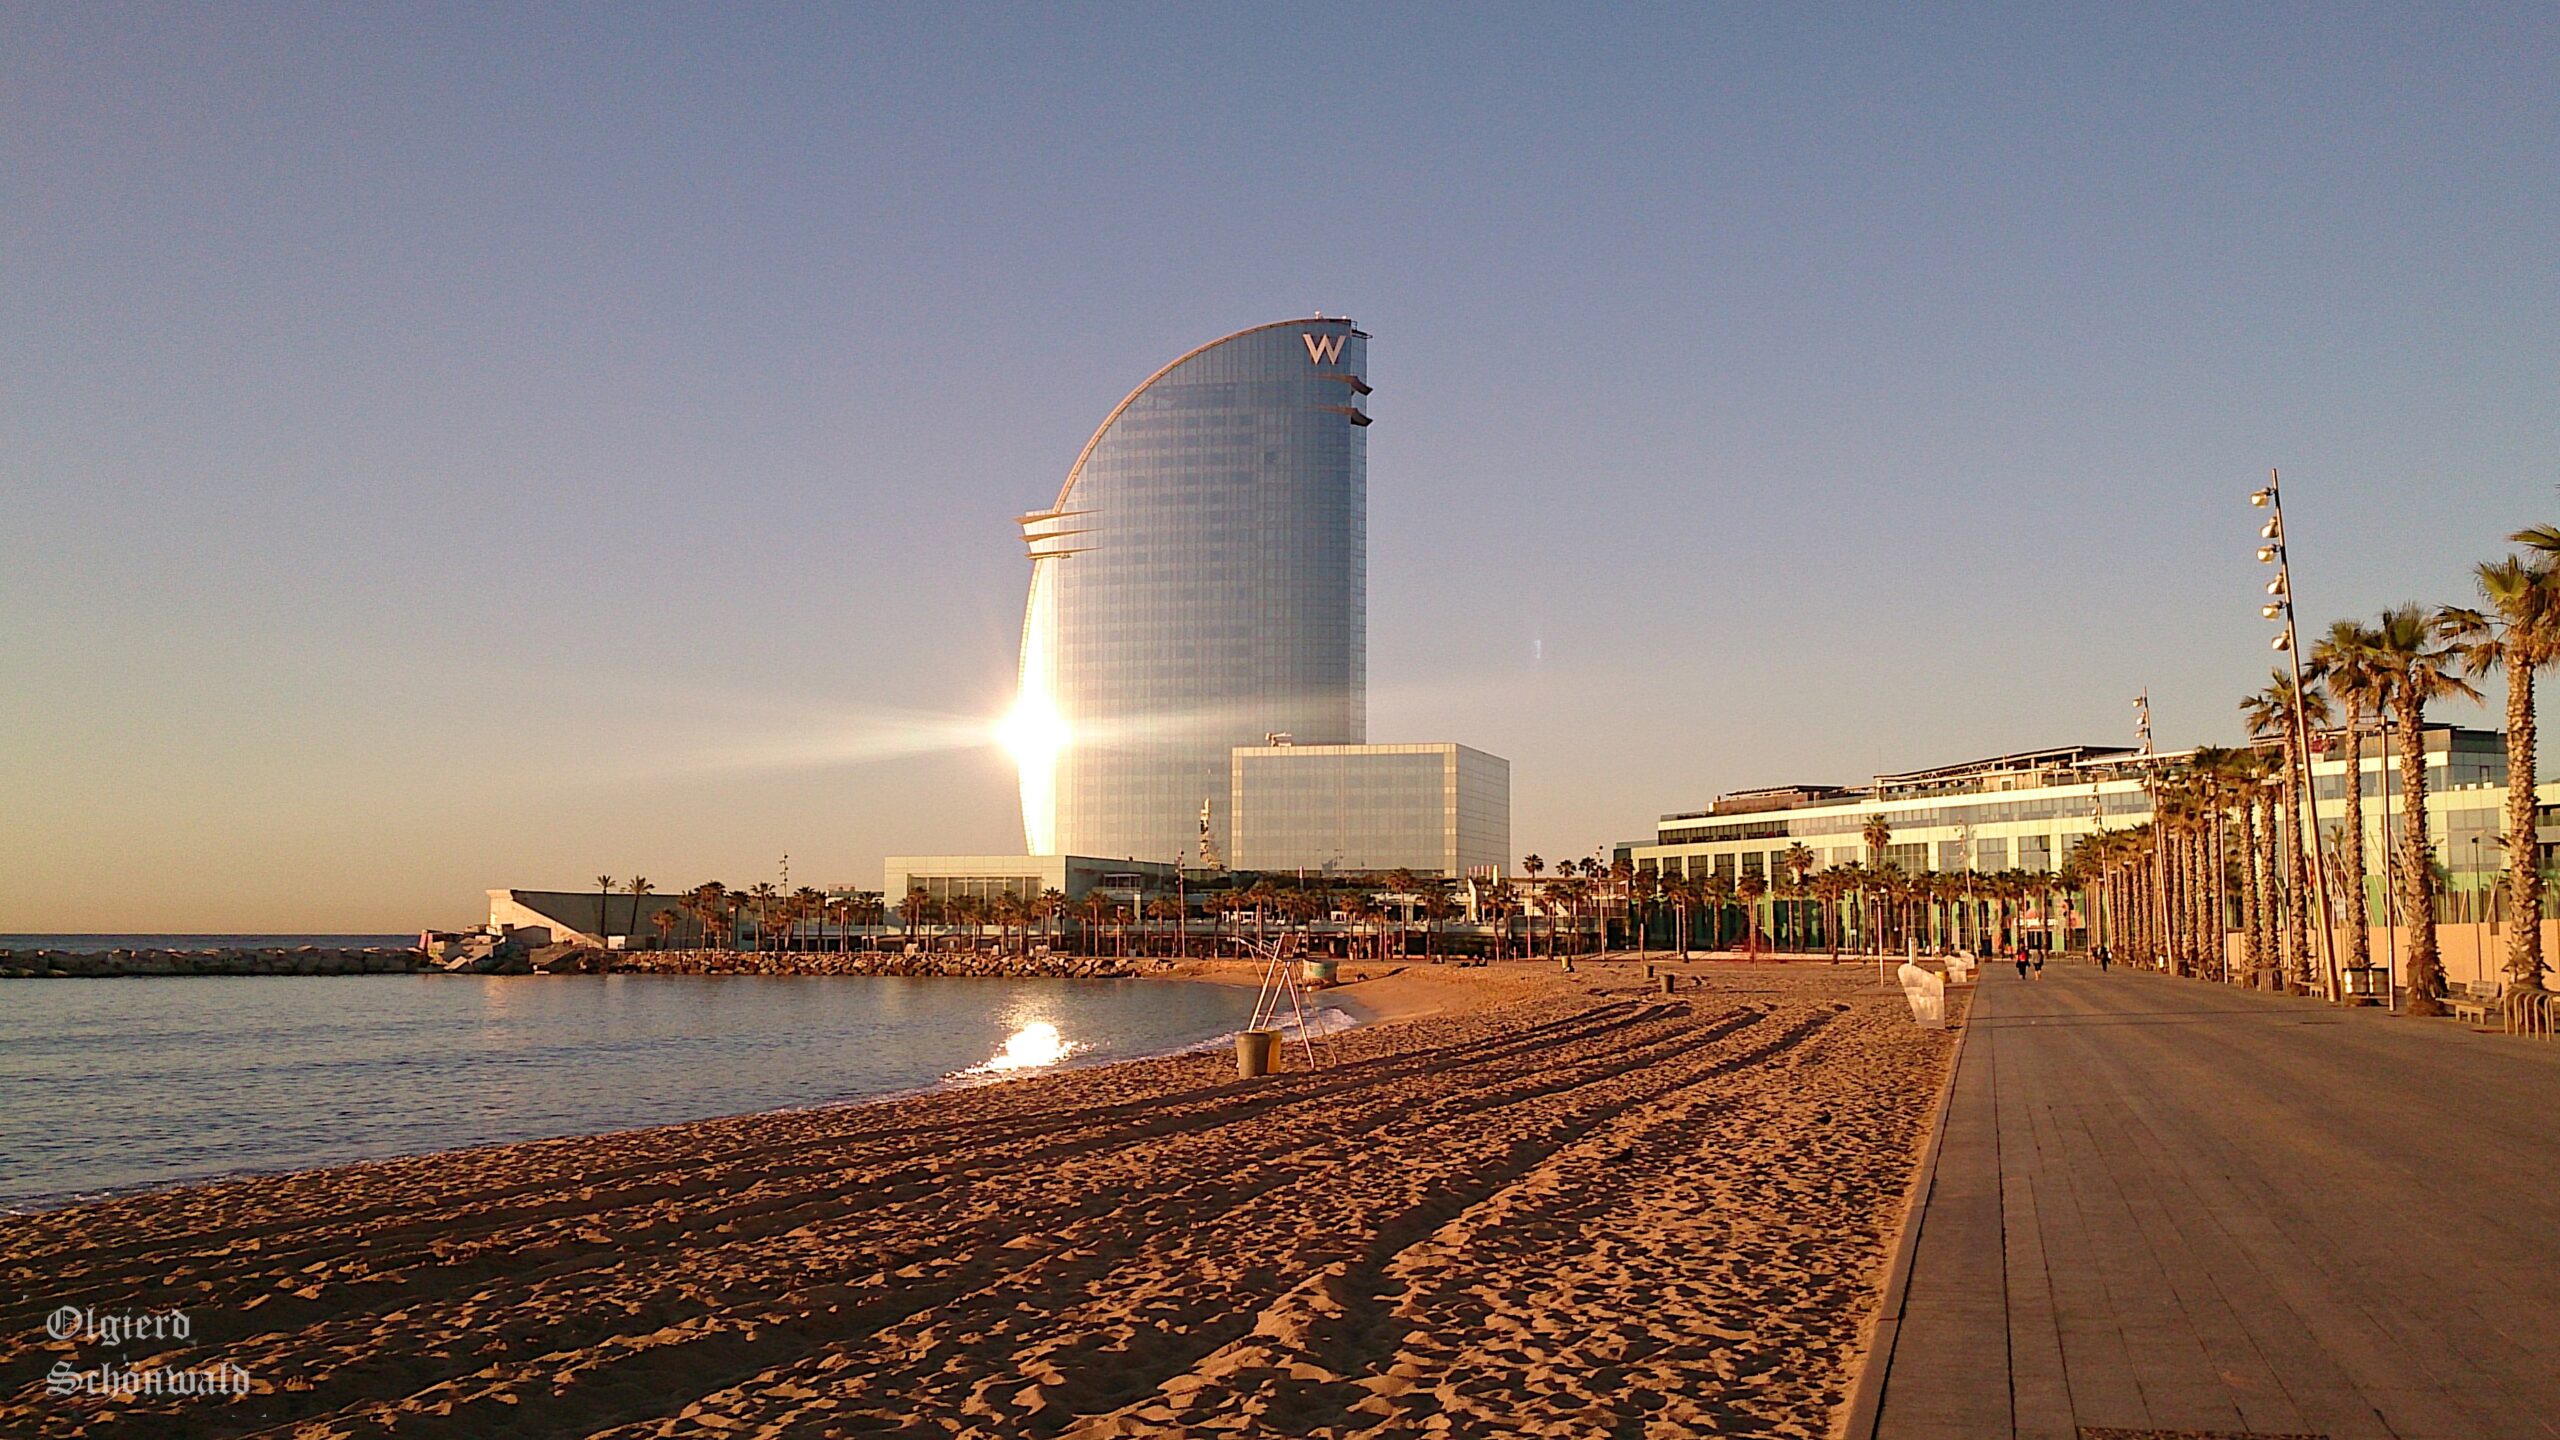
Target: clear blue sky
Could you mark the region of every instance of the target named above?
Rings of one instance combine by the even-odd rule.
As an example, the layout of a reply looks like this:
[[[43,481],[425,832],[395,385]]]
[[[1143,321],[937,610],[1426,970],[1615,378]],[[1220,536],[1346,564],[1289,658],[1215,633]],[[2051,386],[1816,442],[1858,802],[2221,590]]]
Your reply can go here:
[[[1465,740],[1512,758],[1518,848],[1580,854],[1729,787],[1862,776],[2043,743],[2124,741],[2134,691],[2153,692],[2164,744],[2227,739],[2268,661],[2246,491],[2285,467],[2307,623],[2408,599],[2455,601],[2507,531],[2560,513],[2560,8],[1814,8],[13,7],[0,22],[0,929],[392,929],[473,919],[487,885],[768,878],[875,884],[883,853],[1019,848],[1010,770],[978,737],[1007,699],[1026,567],[1010,517],[1044,502],[1109,405],[1167,357],[1234,328],[1322,308],[1371,330],[1372,738]]]

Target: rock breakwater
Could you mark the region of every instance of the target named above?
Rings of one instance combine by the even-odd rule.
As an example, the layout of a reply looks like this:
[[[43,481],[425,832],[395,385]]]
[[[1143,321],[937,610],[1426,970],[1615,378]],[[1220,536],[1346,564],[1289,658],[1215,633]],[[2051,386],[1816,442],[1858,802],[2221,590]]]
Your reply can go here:
[[[985,978],[1123,978],[1137,974],[1143,962],[1107,956],[1001,954],[987,951],[903,952],[753,952],[702,950],[614,952],[581,947],[563,954],[536,952],[533,968],[550,973],[589,973],[879,976]]]
[[[120,949],[97,952],[0,949],[0,978],[96,978],[182,976],[269,976],[407,974],[427,968],[423,953],[412,949],[311,947],[286,948],[154,949]]]

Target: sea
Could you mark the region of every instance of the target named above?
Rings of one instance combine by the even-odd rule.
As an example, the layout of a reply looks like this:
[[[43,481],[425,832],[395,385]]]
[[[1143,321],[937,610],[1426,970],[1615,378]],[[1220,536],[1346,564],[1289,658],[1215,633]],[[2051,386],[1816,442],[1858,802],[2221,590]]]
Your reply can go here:
[[[603,1132],[748,1112],[861,1101],[1225,1043],[1250,1017],[1252,989],[1187,981],[718,976],[441,976],[205,977],[0,980],[0,1210],[28,1210],[140,1189],[519,1140]],[[100,937],[99,949],[205,943],[339,944],[384,937],[132,937]],[[1319,1018],[1331,1029],[1350,1019],[1338,1008]]]

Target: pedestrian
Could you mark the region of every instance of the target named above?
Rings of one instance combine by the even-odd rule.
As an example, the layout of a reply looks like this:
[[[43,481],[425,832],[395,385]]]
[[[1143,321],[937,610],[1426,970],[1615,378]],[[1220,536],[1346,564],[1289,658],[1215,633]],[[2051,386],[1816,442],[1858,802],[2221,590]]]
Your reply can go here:
[[[2045,952],[2041,947],[2032,952],[2033,978],[2040,980],[2044,971],[2045,961]]]
[[[2111,951],[2108,945],[2102,943],[2096,947],[2096,960],[2102,973],[2106,973],[2111,963]]]
[[[2024,941],[2020,940],[2016,946],[2013,957],[2018,977],[2022,980],[2029,978],[2029,954]]]

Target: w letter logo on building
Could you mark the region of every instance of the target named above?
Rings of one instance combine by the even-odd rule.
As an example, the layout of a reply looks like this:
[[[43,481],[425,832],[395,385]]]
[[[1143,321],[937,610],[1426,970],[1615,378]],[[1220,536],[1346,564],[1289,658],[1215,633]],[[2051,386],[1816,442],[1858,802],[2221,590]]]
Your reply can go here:
[[[1345,337],[1340,334],[1321,336],[1311,333],[1301,333],[1312,363],[1327,364],[1339,363]]]

